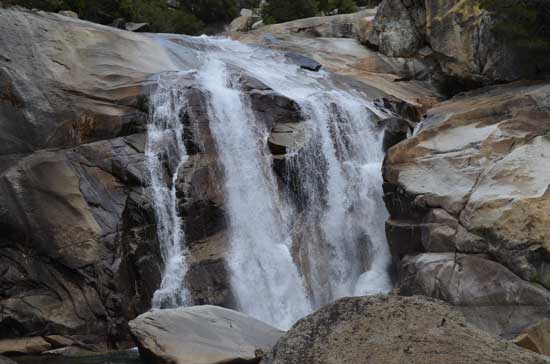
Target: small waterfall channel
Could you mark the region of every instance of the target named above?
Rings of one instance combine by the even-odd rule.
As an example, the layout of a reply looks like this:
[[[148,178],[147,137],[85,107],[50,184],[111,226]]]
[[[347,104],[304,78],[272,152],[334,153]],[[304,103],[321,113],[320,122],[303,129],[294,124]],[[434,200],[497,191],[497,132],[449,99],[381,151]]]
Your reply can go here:
[[[387,215],[382,198],[381,164],[383,159],[381,132],[374,119],[388,115],[363,93],[340,85],[326,72],[307,71],[288,61],[284,54],[222,38],[200,37],[181,37],[187,48],[177,44],[177,35],[158,39],[184,61],[196,64],[187,69],[204,96],[210,130],[224,177],[220,184],[224,190],[229,250],[225,258],[230,277],[231,288],[240,311],[284,329],[313,310],[340,297],[387,292],[393,286],[389,274],[390,257],[385,239],[384,224]],[[176,183],[180,169],[187,159],[181,115],[187,104],[185,94],[174,79],[159,79],[159,86],[153,97],[146,156],[158,226],[158,235],[165,264],[161,286],[154,295],[154,307],[171,307],[192,304],[184,282],[187,254],[184,227],[177,211]],[[288,147],[284,156],[274,157],[268,147],[271,130],[259,120],[239,78],[234,75],[243,72],[278,94],[295,102],[300,107],[301,119],[296,145]]]

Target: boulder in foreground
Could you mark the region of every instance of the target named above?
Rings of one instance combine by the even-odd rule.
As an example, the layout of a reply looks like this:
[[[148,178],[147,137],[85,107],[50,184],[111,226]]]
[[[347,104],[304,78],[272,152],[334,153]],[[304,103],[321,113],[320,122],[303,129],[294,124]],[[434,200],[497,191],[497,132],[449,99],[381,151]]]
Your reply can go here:
[[[270,351],[283,332],[265,323],[235,311],[215,306],[205,305],[185,308],[154,310],[141,315],[129,323],[130,329],[136,340],[142,356],[155,362],[179,364],[253,363],[259,361],[261,353]]]
[[[423,297],[374,296],[366,297],[345,298],[323,308],[298,322],[277,344],[261,363],[266,364],[338,364],[351,363],[355,364],[424,363],[462,364],[466,363],[487,364],[541,364],[550,362],[540,355],[528,352],[510,342],[499,340],[469,325],[458,311],[440,301]]]

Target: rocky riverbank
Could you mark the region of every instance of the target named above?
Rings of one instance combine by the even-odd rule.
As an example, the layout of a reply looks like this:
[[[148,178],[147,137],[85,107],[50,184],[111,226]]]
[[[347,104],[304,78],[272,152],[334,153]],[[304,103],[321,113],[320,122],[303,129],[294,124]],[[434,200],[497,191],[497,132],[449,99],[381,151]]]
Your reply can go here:
[[[378,9],[351,15],[300,20],[231,34],[232,38],[284,52],[284,61],[314,75],[327,70],[331,85],[356,90],[386,114],[373,116],[377,129],[385,131],[384,198],[389,215],[385,232],[396,267],[396,292],[403,296],[342,299],[301,320],[276,343],[281,333],[238,313],[210,307],[185,309],[180,312],[156,311],[139,316],[150,309],[153,295],[160,284],[163,267],[150,188],[145,166],[146,126],[151,112],[148,99],[158,86],[158,74],[177,79],[190,109],[184,116],[185,146],[189,155],[176,177],[178,208],[185,230],[188,251],[186,285],[194,303],[238,307],[228,274],[228,227],[226,193],[219,182],[225,177],[209,124],[211,120],[204,90],[195,82],[194,71],[203,60],[194,53],[208,47],[192,38],[137,34],[50,13],[0,8],[0,340],[0,354],[88,354],[133,346],[135,337],[144,356],[162,357],[165,362],[190,363],[201,355],[206,363],[232,360],[263,363],[415,362],[546,363],[545,359],[500,339],[510,339],[535,352],[550,354],[548,319],[550,315],[550,159],[550,82],[543,80],[521,80],[535,72],[489,30],[495,20],[471,1],[425,1],[384,0]],[[293,100],[274,91],[244,68],[232,70],[258,122],[270,131],[266,141],[278,177],[284,176],[286,154],[305,145],[304,110]],[[191,320],[210,340],[206,345],[193,335],[181,346],[173,340]],[[295,244],[292,253],[300,268],[310,273],[308,244]],[[293,239],[301,241],[316,232],[296,221]],[[173,359],[182,350],[198,356]],[[277,180],[280,185],[296,183],[290,178]],[[174,169],[167,162],[166,175]]]

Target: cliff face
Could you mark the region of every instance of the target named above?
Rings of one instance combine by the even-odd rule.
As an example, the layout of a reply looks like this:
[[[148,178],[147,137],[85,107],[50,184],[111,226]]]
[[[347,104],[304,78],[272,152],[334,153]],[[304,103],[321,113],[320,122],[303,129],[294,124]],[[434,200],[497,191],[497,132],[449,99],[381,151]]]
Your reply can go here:
[[[434,61],[434,80],[447,84],[442,87],[472,88],[476,86],[516,80],[534,75],[536,71],[536,64],[529,61],[506,41],[498,37],[492,30],[497,18],[481,8],[478,0],[454,0],[450,1],[430,0],[386,0],[381,3],[366,44],[377,49],[382,53],[394,57],[407,57],[426,58]]]
[[[456,97],[429,110],[422,127],[415,136],[388,151],[384,166],[386,203],[391,215],[387,223],[387,237],[394,256],[405,257],[401,262],[399,286],[404,294],[422,294],[442,299],[462,307],[465,313],[481,326],[502,335],[510,335],[548,315],[550,304],[550,223],[548,219],[550,206],[549,179],[547,164],[550,147],[550,89],[547,83],[516,83],[484,89]]]
[[[0,259],[2,269],[0,299],[0,338],[57,334],[76,334],[117,340],[124,339],[126,320],[149,307],[150,298],[160,279],[158,245],[150,202],[141,186],[145,183],[143,160],[147,114],[140,99],[148,90],[147,76],[170,67],[169,58],[151,41],[144,37],[52,14],[0,10],[0,141]]]

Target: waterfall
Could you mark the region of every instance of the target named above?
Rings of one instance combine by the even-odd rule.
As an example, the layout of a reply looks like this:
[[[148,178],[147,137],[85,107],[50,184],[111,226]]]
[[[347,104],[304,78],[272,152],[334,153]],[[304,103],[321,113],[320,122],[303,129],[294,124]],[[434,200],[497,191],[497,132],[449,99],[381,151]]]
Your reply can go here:
[[[150,120],[147,131],[147,140],[145,156],[145,163],[149,177],[152,194],[152,199],[157,225],[157,233],[164,265],[164,269],[160,287],[154,294],[152,306],[156,308],[167,307],[175,307],[186,305],[189,301],[188,293],[183,283],[187,268],[185,260],[186,253],[183,228],[177,209],[176,186],[179,170],[188,158],[183,138],[183,125],[181,121],[182,112],[186,109],[186,102],[183,91],[171,77],[159,77],[157,90],[151,98],[150,107]]]
[[[276,200],[277,188],[273,175],[265,166],[270,166],[268,153],[264,152],[265,146],[258,145],[258,141],[266,140],[267,130],[259,130],[250,106],[239,90],[231,86],[231,80],[224,63],[216,59],[209,59],[201,73],[201,83],[209,96],[208,110],[210,118],[210,127],[218,149],[219,157],[224,167],[226,196],[229,214],[231,250],[228,263],[232,272],[231,283],[242,310],[267,322],[288,328],[298,317],[302,317],[310,311],[303,284],[290,252],[290,241],[288,229],[284,225],[282,217],[277,215],[283,210]]]
[[[228,224],[227,233],[229,248],[226,260],[231,276],[230,282],[240,310],[257,318],[286,329],[298,319],[322,305],[341,297],[386,292],[392,288],[389,272],[390,256],[385,238],[384,225],[387,215],[383,200],[381,169],[383,154],[381,144],[381,132],[374,119],[385,114],[361,91],[344,88],[323,71],[310,72],[288,62],[283,54],[268,49],[246,45],[228,39],[204,37],[196,38],[171,36],[168,42],[176,58],[189,59],[190,52],[198,59],[195,80],[203,95],[208,115],[209,127],[223,174],[223,186]],[[182,283],[186,268],[184,238],[176,207],[175,184],[179,168],[186,158],[179,115],[186,106],[175,84],[167,84],[157,91],[148,135],[147,164],[151,175],[161,243],[166,266],[161,287],[155,294],[156,306],[185,304],[189,299]],[[284,161],[284,175],[275,174],[273,158],[266,145],[271,132],[256,117],[251,102],[234,73],[244,72],[279,94],[296,102],[301,110],[305,137],[303,146],[288,151]],[[163,179],[164,169],[162,161],[168,154],[170,178]],[[179,42],[193,45],[181,52],[177,50]],[[285,185],[279,179],[291,181]]]

